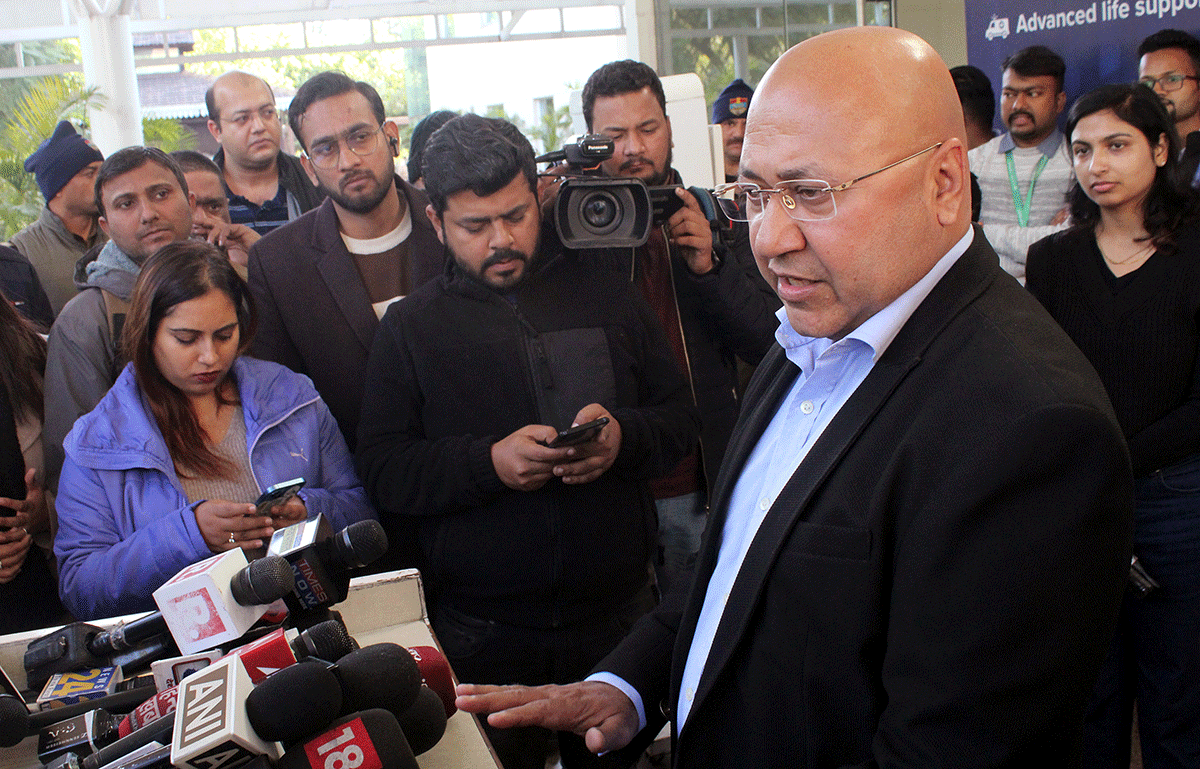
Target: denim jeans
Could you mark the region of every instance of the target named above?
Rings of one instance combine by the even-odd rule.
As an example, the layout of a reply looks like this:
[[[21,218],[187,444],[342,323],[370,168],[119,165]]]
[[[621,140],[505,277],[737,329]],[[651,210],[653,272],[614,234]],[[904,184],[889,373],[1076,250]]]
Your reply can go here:
[[[1089,707],[1084,740],[1084,767],[1088,769],[1128,769],[1130,762],[1130,739],[1133,704],[1137,702],[1139,733],[1144,769],[1200,767],[1200,455],[1136,481],[1134,551],[1144,568],[1162,587],[1144,598],[1128,589],[1112,649],[1104,664]]]

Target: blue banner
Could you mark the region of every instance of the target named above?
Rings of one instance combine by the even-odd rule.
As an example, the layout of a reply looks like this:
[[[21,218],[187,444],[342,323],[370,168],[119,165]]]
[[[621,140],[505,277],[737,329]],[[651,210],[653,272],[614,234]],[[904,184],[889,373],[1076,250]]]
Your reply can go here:
[[[1057,52],[1066,62],[1065,88],[1069,105],[1080,95],[1100,85],[1117,82],[1133,82],[1137,77],[1137,48],[1144,38],[1162,29],[1180,29],[1195,35],[1200,28],[1200,0],[1078,0],[1074,2],[1042,0],[965,0],[968,62],[983,70],[991,80],[998,97],[1001,86],[1001,65],[1007,56],[1025,47],[1042,44]],[[1007,130],[1001,123],[998,107],[996,129]]]

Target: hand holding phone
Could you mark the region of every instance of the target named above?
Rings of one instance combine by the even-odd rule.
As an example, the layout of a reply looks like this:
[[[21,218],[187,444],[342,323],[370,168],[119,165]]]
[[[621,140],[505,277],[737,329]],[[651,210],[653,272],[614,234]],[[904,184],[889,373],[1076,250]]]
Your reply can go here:
[[[271,515],[272,509],[287,502],[305,485],[305,481],[302,477],[272,485],[262,493],[255,503],[257,515]]]
[[[558,435],[546,445],[550,448],[560,448],[577,445],[595,439],[599,434],[603,427],[609,423],[609,417],[601,417],[592,421],[559,431]]]

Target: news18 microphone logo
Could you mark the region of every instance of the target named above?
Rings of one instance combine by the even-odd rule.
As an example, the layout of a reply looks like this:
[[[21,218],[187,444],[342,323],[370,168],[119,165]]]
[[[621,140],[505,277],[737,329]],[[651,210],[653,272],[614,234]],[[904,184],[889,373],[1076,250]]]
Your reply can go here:
[[[305,750],[311,767],[323,769],[384,769],[375,747],[361,718],[356,718],[306,743]]]

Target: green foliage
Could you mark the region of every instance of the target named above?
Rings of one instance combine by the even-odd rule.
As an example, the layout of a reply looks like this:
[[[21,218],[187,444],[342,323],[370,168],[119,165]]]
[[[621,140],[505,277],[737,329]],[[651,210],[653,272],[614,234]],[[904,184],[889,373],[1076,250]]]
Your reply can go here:
[[[168,153],[178,150],[191,150],[197,148],[194,134],[176,120],[163,118],[143,118],[143,136],[145,145],[156,147]]]
[[[541,120],[528,134],[533,142],[541,146],[541,154],[561,148],[565,140],[571,133],[571,119],[569,105],[564,105],[555,109],[544,111]]]

